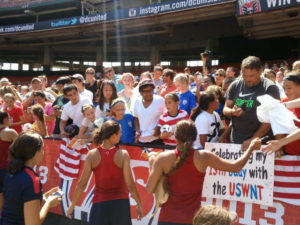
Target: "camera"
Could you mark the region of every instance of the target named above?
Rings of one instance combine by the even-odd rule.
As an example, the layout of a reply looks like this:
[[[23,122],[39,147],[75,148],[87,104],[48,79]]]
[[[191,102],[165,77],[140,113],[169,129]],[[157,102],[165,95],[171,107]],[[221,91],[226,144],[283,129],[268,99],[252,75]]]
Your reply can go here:
[[[203,55],[206,59],[206,65],[204,65],[208,68],[211,68],[212,66],[212,59],[213,55],[212,51],[208,50],[206,50],[202,53]]]
[[[203,56],[207,57],[211,57],[212,56],[212,52],[210,50],[206,50],[203,52]]]

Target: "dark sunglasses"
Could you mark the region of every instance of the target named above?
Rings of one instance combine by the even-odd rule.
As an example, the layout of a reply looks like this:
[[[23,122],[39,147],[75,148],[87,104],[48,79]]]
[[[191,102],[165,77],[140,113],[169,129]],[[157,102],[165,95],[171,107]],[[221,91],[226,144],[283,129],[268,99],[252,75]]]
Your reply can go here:
[[[222,74],[217,73],[214,75],[219,76],[225,76]]]
[[[111,73],[112,71],[113,70],[109,70],[104,72],[106,74],[107,73]]]
[[[86,74],[89,74],[94,75],[94,73],[92,72],[86,72]]]

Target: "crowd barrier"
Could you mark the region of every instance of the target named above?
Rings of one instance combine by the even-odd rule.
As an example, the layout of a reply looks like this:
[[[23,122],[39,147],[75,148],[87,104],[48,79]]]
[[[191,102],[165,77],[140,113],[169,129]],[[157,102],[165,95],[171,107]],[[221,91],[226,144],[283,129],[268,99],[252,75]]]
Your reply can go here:
[[[268,207],[263,205],[246,203],[241,202],[207,198],[202,198],[202,205],[208,205],[213,204],[222,206],[227,208],[231,211],[236,211],[239,217],[239,224],[252,225],[260,224],[265,225],[273,224],[279,225],[283,224],[290,225],[295,225],[300,224],[300,197],[299,200],[299,204],[290,204],[286,202],[275,200],[273,207]],[[55,164],[60,155],[61,148],[66,149],[64,144],[61,140],[53,139],[45,139],[45,155],[41,164],[36,167],[36,171],[40,176],[44,192],[55,186],[60,186],[64,193],[63,199],[61,205],[51,210],[51,212],[64,216],[68,207],[70,204],[70,200],[75,190],[78,179],[61,179],[58,173],[54,169]],[[136,221],[137,215],[135,209],[136,205],[135,201],[130,198],[132,221],[134,225],[153,225],[157,224],[157,218],[159,213],[154,217],[153,221],[150,220],[155,204],[155,200],[152,194],[148,194],[145,188],[148,175],[148,162],[143,155],[143,152],[147,151],[147,149],[137,146],[120,146],[120,147],[128,150],[131,160],[131,165],[137,187],[142,199],[145,215],[145,217],[140,221]],[[79,200],[74,212],[74,219],[85,221],[87,221],[92,203],[94,183],[94,177],[91,176],[86,189]],[[294,172],[299,174],[300,168],[300,161],[295,162]],[[82,170],[84,157],[86,153],[82,153],[80,163],[80,170],[79,175]],[[300,180],[296,179],[295,182],[295,187],[300,185]],[[299,188],[295,188],[295,192],[299,193]],[[151,148],[156,146],[147,146]],[[159,151],[158,149],[154,149],[155,151]],[[68,151],[73,151],[69,149]]]

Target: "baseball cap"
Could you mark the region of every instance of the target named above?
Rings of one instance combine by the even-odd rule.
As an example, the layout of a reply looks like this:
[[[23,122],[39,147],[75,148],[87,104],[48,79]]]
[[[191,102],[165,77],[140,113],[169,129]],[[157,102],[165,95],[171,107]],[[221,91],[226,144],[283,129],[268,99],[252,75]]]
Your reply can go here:
[[[68,77],[61,77],[56,80],[56,84],[62,84],[63,85],[71,82],[70,78]]]
[[[9,81],[6,77],[5,77],[4,77],[0,79],[0,83],[10,82]]]
[[[146,87],[147,86],[153,86],[151,87],[155,88],[155,86],[152,80],[150,79],[146,79],[142,80],[139,84],[139,92],[141,92],[142,88]]]
[[[75,74],[71,76],[71,80],[76,79],[82,81],[84,81],[84,77],[80,74]]]
[[[31,83],[35,82],[36,81],[40,83],[42,82],[38,77],[34,77],[31,81]]]

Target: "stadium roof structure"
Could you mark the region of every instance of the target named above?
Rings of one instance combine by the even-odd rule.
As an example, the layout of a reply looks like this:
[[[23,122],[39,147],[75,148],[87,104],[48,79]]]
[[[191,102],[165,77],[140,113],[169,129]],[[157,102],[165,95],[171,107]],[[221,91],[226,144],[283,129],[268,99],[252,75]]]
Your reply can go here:
[[[102,0],[74,1],[70,2],[67,0],[59,7],[52,6],[27,8],[32,15],[27,17],[13,17],[12,11],[0,17],[0,58],[4,58],[9,60],[26,59],[37,62],[43,55],[45,48],[51,48],[51,53],[57,59],[80,60],[94,60],[98,50],[102,52],[101,60],[122,61],[146,60],[155,52],[160,51],[160,58],[175,60],[189,59],[199,57],[199,53],[205,49],[219,49],[220,39],[241,36],[254,40],[281,37],[290,37],[298,39],[300,34],[299,6],[300,2],[294,1],[281,1],[287,4],[268,5],[268,2],[280,2],[276,0],[269,1],[261,0],[217,0],[213,1],[203,0],[182,0],[162,1],[151,5],[146,0],[138,1],[122,1]],[[96,8],[93,14],[87,14],[88,4]],[[40,14],[38,23],[36,19],[36,14]],[[86,11],[82,11],[84,5]]]

